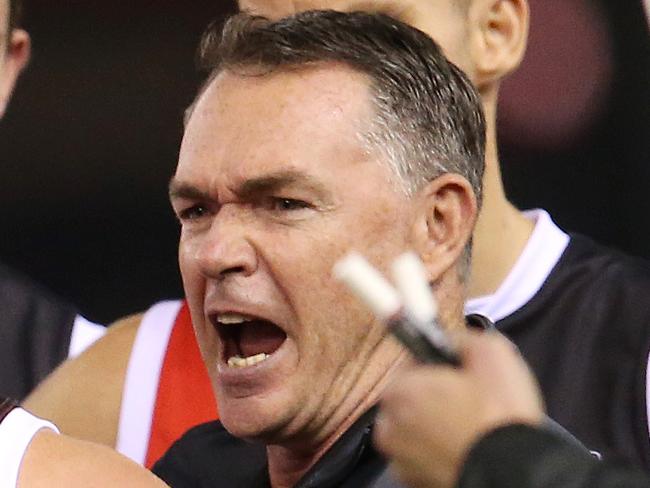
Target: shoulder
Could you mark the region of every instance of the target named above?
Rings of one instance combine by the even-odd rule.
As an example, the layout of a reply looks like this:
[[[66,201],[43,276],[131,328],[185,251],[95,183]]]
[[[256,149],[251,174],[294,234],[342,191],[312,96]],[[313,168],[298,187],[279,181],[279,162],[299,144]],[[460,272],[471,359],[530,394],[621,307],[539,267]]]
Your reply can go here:
[[[561,272],[563,269],[577,273],[582,273],[589,276],[597,282],[608,280],[612,278],[624,279],[626,283],[630,283],[650,288],[650,261],[641,258],[628,255],[616,249],[600,244],[585,236],[578,234],[570,234],[571,239],[568,247],[558,266]],[[610,286],[623,285],[619,282],[609,283]]]
[[[131,351],[143,314],[136,314],[120,320],[111,325],[104,336],[79,356],[64,363],[51,374],[25,401],[25,406],[36,414],[53,420],[63,432],[80,438],[114,446],[117,429],[123,387]]]
[[[597,243],[587,237],[577,234],[571,234],[571,240],[564,253],[535,297],[524,307],[513,315],[513,319],[518,320],[532,313],[541,318],[548,318],[554,314],[565,317],[565,320],[576,320],[586,326],[596,319],[606,325],[612,325],[607,321],[616,319],[615,323],[631,332],[638,333],[650,332],[650,272],[650,262],[643,259],[627,255],[617,250]]]
[[[41,430],[34,438],[28,449],[21,467],[19,482],[19,486],[86,486],[107,487],[122,486],[145,487],[161,487],[166,486],[148,471],[106,447]]]
[[[517,344],[536,371],[559,368],[558,373],[567,368],[574,373],[578,370],[585,370],[585,377],[596,375],[595,368],[602,374],[609,373],[607,358],[617,357],[618,373],[631,368],[640,379],[647,365],[650,339],[650,263],[597,243],[582,235],[572,233],[570,243],[542,287],[528,303],[508,317],[498,322],[497,326]],[[567,353],[560,354],[559,345],[567,349]],[[592,361],[579,360],[585,357],[593,357]],[[609,351],[609,357],[602,352]]]
[[[6,486],[11,487],[16,486],[20,468],[30,443],[39,432],[44,429],[56,431],[56,427],[50,423],[34,416],[25,410],[16,406],[11,400],[4,400],[0,398],[0,458],[2,462],[2,469],[0,469],[0,486]]]
[[[628,255],[620,251],[597,243],[586,237],[573,234],[569,247],[549,280],[549,285],[555,285],[555,291],[563,290],[570,298],[574,299],[576,307],[584,306],[583,313],[598,314],[604,321],[612,320],[611,324],[617,324],[633,334],[650,334],[650,262],[644,259]]]

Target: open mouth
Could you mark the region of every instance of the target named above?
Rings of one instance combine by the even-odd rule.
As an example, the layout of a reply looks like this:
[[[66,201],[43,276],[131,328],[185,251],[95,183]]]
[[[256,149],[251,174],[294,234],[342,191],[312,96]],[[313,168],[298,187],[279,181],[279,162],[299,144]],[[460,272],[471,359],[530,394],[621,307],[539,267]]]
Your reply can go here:
[[[281,347],[287,337],[285,331],[271,322],[263,319],[232,313],[223,313],[214,316],[212,321],[219,335],[223,345],[223,360],[231,368],[243,368],[253,366],[263,362]]]

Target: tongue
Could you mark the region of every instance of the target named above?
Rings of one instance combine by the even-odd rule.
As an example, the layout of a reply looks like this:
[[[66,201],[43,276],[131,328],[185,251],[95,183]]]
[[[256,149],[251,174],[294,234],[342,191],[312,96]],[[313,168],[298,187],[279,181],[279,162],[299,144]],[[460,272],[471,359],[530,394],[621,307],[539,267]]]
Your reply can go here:
[[[261,353],[271,354],[279,348],[286,338],[286,334],[278,327],[268,322],[258,321],[250,322],[241,326],[239,338],[239,349],[243,357],[247,357],[254,356]]]

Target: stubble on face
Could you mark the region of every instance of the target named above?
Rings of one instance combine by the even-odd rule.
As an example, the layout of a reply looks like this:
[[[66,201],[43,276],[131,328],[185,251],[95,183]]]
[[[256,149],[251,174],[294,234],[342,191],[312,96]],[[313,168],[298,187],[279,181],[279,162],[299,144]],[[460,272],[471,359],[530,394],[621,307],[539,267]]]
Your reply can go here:
[[[175,180],[198,188],[207,201],[171,199],[177,214],[199,204],[209,209],[197,219],[184,222],[179,255],[185,288],[198,338],[216,389],[223,424],[235,435],[272,442],[324,443],[354,411],[370,406],[379,395],[378,386],[402,350],[387,338],[383,326],[330,275],[333,264],[351,248],[361,251],[382,268],[407,247],[411,208],[387,167],[368,154],[358,135],[362,122],[367,123],[370,112],[368,84],[364,77],[345,67],[330,65],[303,71],[284,72],[254,78],[222,73],[201,97],[188,123]],[[280,348],[259,365],[236,371],[224,369],[222,340],[211,321],[210,309],[231,309],[268,319],[287,334]],[[241,196],[242,182],[258,179],[262,175],[283,174],[291,170],[326,189],[330,205],[321,205],[312,187],[291,184],[261,195]],[[285,205],[287,199],[303,202],[305,206]]]

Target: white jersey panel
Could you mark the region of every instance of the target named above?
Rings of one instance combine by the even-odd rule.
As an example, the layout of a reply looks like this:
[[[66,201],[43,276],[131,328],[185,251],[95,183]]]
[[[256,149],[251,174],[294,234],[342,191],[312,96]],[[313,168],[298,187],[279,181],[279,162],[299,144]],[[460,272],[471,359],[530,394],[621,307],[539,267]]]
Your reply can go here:
[[[68,353],[68,358],[74,358],[80,354],[106,334],[106,327],[102,325],[91,322],[78,314],[75,318],[73,325]]]
[[[546,211],[539,209],[523,212],[527,217],[535,222],[535,227],[524,249],[509,274],[494,294],[475,298],[468,300],[465,305],[466,314],[478,313],[486,316],[495,322],[508,316],[524,306],[539,291],[564,252],[569,242],[569,236],[556,225]]]
[[[144,464],[147,451],[161,370],[174,322],[182,304],[181,300],[160,302],[151,307],[145,314],[139,327],[133,346],[127,370],[121,406],[116,448],[119,452],[140,464]]]

